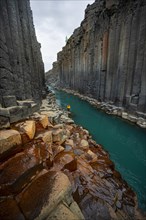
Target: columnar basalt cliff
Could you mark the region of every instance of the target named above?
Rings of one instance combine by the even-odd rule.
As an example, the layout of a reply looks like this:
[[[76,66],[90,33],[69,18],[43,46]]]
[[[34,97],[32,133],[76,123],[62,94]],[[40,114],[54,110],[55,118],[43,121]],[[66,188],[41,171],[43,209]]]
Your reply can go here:
[[[102,102],[110,103],[119,107],[123,107],[132,114],[146,113],[146,36],[146,1],[142,0],[103,0],[101,1],[97,0],[92,5],[88,5],[85,14],[85,18],[82,22],[80,27],[76,29],[61,52],[58,53],[58,71],[60,82],[60,86],[72,89],[80,93],[94,98]]]
[[[37,41],[35,33],[30,5],[29,0],[1,0],[0,3],[0,67],[0,103],[1,107],[5,108],[19,105],[16,100],[22,100],[31,99],[36,102],[40,102],[42,95],[42,91],[44,84],[44,66],[42,60],[40,49],[40,45]],[[0,114],[2,117],[6,116],[6,111],[1,109]],[[12,113],[12,112],[7,112],[7,116]]]

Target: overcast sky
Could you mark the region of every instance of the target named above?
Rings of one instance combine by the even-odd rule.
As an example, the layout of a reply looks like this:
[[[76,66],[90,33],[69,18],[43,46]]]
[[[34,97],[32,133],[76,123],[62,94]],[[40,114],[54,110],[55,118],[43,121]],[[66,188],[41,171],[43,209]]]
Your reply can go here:
[[[69,38],[72,34],[75,28],[79,27],[82,20],[83,20],[84,16],[84,11],[86,7],[88,4],[92,4],[95,0],[31,0],[31,8],[33,12],[33,17],[37,38],[38,40],[41,44],[42,48],[41,48],[43,59],[45,66],[45,71],[47,71],[52,68],[52,64],[57,58],[57,53],[62,50],[62,48],[65,44],[66,35]]]

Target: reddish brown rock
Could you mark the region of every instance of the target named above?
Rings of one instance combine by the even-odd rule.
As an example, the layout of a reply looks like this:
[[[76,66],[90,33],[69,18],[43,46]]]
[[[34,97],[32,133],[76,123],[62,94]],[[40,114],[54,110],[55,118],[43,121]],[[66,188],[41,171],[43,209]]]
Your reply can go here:
[[[63,152],[63,151],[59,153],[54,159],[54,169],[58,169],[56,170],[60,169],[59,170],[63,169],[64,166],[68,166],[66,165],[74,161],[75,157],[73,153],[71,152]]]
[[[20,210],[15,200],[11,198],[7,198],[7,199],[0,201],[0,219],[3,220],[25,220],[25,218],[21,211]]]
[[[72,200],[71,197],[71,186],[67,176],[60,172],[55,172],[51,171],[41,176],[37,179],[22,193],[19,205],[20,207],[27,219],[46,219],[49,215],[57,206],[62,200],[66,201],[67,198]]]
[[[41,167],[40,163],[38,162],[41,160],[34,155],[33,154],[33,149],[31,153],[30,151],[27,153],[19,153],[14,157],[11,159],[10,159],[0,166],[0,183],[1,187],[0,191],[0,195],[7,195],[12,194],[17,192],[18,193],[24,186],[28,184],[30,180],[36,173]]]

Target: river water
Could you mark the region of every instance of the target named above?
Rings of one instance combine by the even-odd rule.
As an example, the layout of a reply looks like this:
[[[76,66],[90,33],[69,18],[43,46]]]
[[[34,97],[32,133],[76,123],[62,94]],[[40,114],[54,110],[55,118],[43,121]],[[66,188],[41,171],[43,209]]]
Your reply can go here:
[[[89,130],[92,137],[98,143],[102,145],[109,153],[112,160],[115,164],[116,168],[137,194],[140,208],[146,211],[146,130],[126,122],[121,119],[114,116],[108,115],[105,113],[96,109],[87,102],[82,100],[76,96],[60,91],[55,91],[57,102],[61,107],[66,108],[67,104],[71,104],[71,113],[72,117],[76,124],[80,125]]]

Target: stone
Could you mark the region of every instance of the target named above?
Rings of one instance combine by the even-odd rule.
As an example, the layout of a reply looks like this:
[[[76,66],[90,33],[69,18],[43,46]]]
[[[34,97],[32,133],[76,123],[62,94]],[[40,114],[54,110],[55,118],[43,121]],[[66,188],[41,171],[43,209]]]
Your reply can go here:
[[[64,125],[62,124],[56,124],[58,125],[54,125],[53,128],[56,129],[60,129],[58,128],[63,129],[64,127]]]
[[[122,112],[122,117],[123,119],[127,119],[128,117],[128,113],[126,112]]]
[[[21,136],[19,132],[15,130],[10,129],[8,130],[1,130],[0,133],[0,155],[1,155],[12,148],[13,148],[17,145],[20,145],[22,143],[21,140]]]
[[[73,124],[75,122],[73,120],[63,115],[61,115],[61,119],[60,117],[61,122],[68,124]]]
[[[40,107],[41,106],[37,103],[35,103],[33,104],[32,102],[31,107],[32,113],[37,112],[39,111]]]
[[[51,145],[52,143],[52,131],[46,131],[44,132],[39,134],[34,138],[36,139],[40,139],[46,144],[47,144]]]
[[[71,146],[72,149],[74,147],[74,143],[72,139],[68,139],[65,141],[65,145],[70,146]]]
[[[72,161],[71,159],[71,162],[65,164],[63,168],[63,169],[67,169],[71,172],[75,171],[76,169],[77,171],[77,160],[75,157]]]
[[[26,121],[20,126],[20,130],[19,131],[24,134],[28,136],[31,141],[33,138],[34,138],[36,130],[35,121],[31,120],[27,120],[29,121]]]
[[[3,96],[3,100],[4,106],[5,108],[13,106],[17,106],[16,97],[17,96]]]
[[[53,125],[55,118],[56,117],[58,116],[58,113],[51,111],[45,112],[47,111],[43,112],[48,116],[49,120]]]
[[[49,126],[54,127],[49,123],[48,116],[46,115],[42,115],[38,113],[35,113],[31,118],[35,120],[36,124],[36,127],[37,131],[42,130],[45,128],[47,128]]]
[[[53,130],[52,136],[53,134],[53,142],[57,142],[61,144],[68,138],[66,137],[68,136],[64,135],[64,130],[62,129],[58,129],[54,131]]]
[[[9,118],[10,117],[10,113],[8,109],[6,108],[1,108],[0,106],[0,116],[1,116]]]
[[[53,153],[54,157],[54,159],[56,155],[63,151],[64,151],[64,147],[60,146],[61,145],[58,146],[54,145],[56,146],[52,146]]]
[[[97,161],[97,155],[90,150],[88,150],[87,153],[88,157],[90,157],[90,161],[93,162]]]
[[[49,171],[49,172],[43,175],[38,178],[22,193],[19,205],[24,214],[27,219],[46,219],[52,212],[56,210],[57,206],[59,205],[61,201],[65,201],[68,204],[73,201],[71,194],[71,185],[67,176],[61,172]]]
[[[58,220],[80,220],[84,219],[84,218],[80,210],[77,205],[77,209],[76,211],[76,206],[73,210],[73,213],[70,209],[70,207],[69,207],[65,204],[66,205],[62,204],[59,204],[55,210],[53,210],[55,211],[51,213],[47,219],[48,220],[55,220],[53,219]],[[76,212],[79,213],[77,216]],[[79,212],[78,210],[79,209]]]
[[[10,121],[8,117],[0,116],[0,129],[4,128],[2,129],[6,128],[9,128],[10,126]]]
[[[80,143],[80,148],[85,150],[89,148],[89,144],[88,141],[87,141],[83,139],[82,139]]]
[[[0,201],[0,219],[1,219],[5,220],[3,219],[11,220],[15,219],[16,220],[25,220],[25,218],[23,214],[20,210],[15,200],[11,198],[7,198],[7,199]]]
[[[132,115],[128,115],[128,120],[130,120],[130,121],[135,123],[137,121],[137,117]]]
[[[32,178],[41,167],[40,162],[40,158],[35,156],[35,150],[33,150],[30,154],[29,150],[27,153],[19,153],[15,156],[11,158],[0,166],[0,191],[0,196],[10,195],[17,192],[17,193],[20,192],[25,185],[27,185]]]
[[[9,110],[10,114],[10,123],[18,122],[19,121],[23,119],[27,119],[25,118],[29,116],[29,114],[28,107],[26,106],[14,106],[6,108]]]

